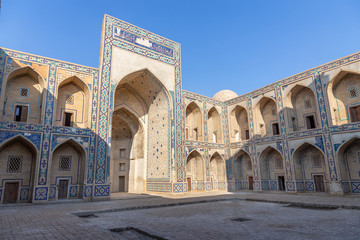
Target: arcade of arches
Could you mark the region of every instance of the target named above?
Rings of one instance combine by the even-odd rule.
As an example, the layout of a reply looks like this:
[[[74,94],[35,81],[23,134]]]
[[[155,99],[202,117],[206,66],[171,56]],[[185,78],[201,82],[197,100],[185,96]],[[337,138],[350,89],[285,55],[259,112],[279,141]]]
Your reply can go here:
[[[182,89],[180,44],[143,30],[146,34],[140,39],[134,27],[122,28],[131,25],[106,15],[111,27],[103,29],[102,39],[111,36],[112,41],[102,41],[99,69],[6,49],[0,48],[0,203],[27,202],[82,198],[87,200],[109,199],[112,194],[119,192],[142,193],[150,192],[173,193],[183,193],[191,191],[232,191],[239,190],[305,192],[327,192],[333,194],[360,194],[360,58],[358,53],[285,79],[240,96],[230,90],[221,90],[212,97],[203,96]],[[123,34],[122,30],[131,35]]]

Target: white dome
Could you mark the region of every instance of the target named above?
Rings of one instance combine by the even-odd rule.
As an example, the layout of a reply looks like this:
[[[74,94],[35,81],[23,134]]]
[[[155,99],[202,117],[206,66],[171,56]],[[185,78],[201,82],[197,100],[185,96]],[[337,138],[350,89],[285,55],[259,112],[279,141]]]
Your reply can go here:
[[[238,95],[234,92],[230,90],[222,90],[218,92],[213,96],[213,99],[224,102],[225,101],[227,101],[234,98],[238,97]]]

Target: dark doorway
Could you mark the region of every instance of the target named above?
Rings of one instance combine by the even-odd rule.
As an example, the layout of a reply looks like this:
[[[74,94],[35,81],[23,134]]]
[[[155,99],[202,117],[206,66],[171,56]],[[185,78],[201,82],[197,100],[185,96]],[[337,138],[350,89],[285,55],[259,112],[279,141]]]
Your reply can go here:
[[[59,180],[58,195],[58,199],[67,199],[68,191],[68,180]]]
[[[251,176],[248,177],[249,185],[249,190],[253,190],[253,184],[254,180],[253,182],[253,177]]]
[[[314,175],[315,189],[318,192],[325,192],[325,187],[323,175]]]
[[[18,195],[19,183],[17,182],[15,183],[6,183],[5,186],[4,199],[4,203],[16,203],[17,201]]]
[[[279,128],[279,124],[278,123],[274,123],[273,125],[272,123],[273,135],[279,135],[280,133]]]
[[[27,106],[16,106],[15,111],[14,121],[21,122],[27,122],[28,108]]]
[[[313,115],[309,116],[308,117],[307,115],[306,120],[307,129],[311,129],[316,128],[315,123],[315,119]]]
[[[119,176],[119,192],[125,192],[125,176]]]
[[[72,127],[73,125],[73,113],[71,113],[65,112],[64,121],[64,126]]]
[[[191,186],[191,178],[187,178],[188,192],[190,192],[192,187]]]
[[[285,181],[284,176],[278,176],[278,180],[279,190],[281,191],[285,191]]]

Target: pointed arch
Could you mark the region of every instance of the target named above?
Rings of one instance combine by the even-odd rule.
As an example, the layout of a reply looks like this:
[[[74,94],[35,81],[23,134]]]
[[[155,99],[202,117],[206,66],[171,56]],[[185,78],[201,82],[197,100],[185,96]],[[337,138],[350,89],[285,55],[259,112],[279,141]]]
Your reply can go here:
[[[272,98],[264,96],[256,105],[255,108],[256,117],[255,119],[256,123],[257,135],[262,137],[276,135],[280,134],[279,120],[278,117],[277,107],[276,103]]]
[[[299,185],[305,187],[298,187],[298,191],[327,191],[324,180],[329,179],[328,167],[325,160],[325,156],[321,149],[315,145],[305,142],[298,147],[294,152],[292,157],[294,164],[295,176],[297,184],[302,183]]]
[[[44,80],[39,73],[32,68],[27,66],[15,70],[8,75],[6,81],[3,86],[6,91],[3,91],[2,97],[3,105],[3,111],[2,119],[9,122],[14,121],[23,122],[27,122],[37,124],[41,123],[42,119],[42,115],[43,93],[45,86]]]
[[[246,140],[250,138],[249,129],[248,114],[247,109],[239,105],[235,105],[237,106],[231,111],[230,116],[230,135],[232,142],[238,142],[241,140]]]
[[[91,98],[91,92],[89,88],[81,79],[76,76],[72,76],[62,81],[58,86],[55,93],[56,99],[56,111],[53,113],[56,114],[54,124],[58,126],[64,126],[79,127],[83,128],[90,127],[90,118],[89,105]]]
[[[312,89],[304,85],[296,84],[288,93],[285,99],[285,103],[288,119],[289,131],[297,131],[316,128],[319,127],[318,121],[320,117],[317,105],[317,101],[314,93]]]
[[[187,106],[185,110],[185,139],[197,141],[203,141],[203,120],[202,113],[201,109],[195,101],[191,101]]]
[[[240,149],[234,154],[233,161],[233,170],[235,181],[235,186],[236,190],[242,189],[246,189],[253,190],[253,167],[251,155],[245,150],[244,149]]]
[[[283,157],[280,151],[270,146],[263,150],[259,157],[260,169],[262,184],[262,190],[285,190],[285,175],[284,162]]]
[[[360,72],[349,70],[340,70],[329,82],[326,89],[328,97],[330,108],[330,112],[332,120],[332,125],[340,125],[360,121],[360,93],[359,95],[360,87]]]
[[[210,175],[213,188],[218,189],[219,187],[214,186],[214,182],[218,182],[217,183],[221,182],[225,182],[226,176],[225,165],[225,161],[224,159],[218,151],[215,151],[212,155],[210,159]]]
[[[204,160],[202,156],[197,150],[192,150],[188,155],[186,161],[186,174],[187,178],[190,178],[192,182],[196,183],[205,181],[205,167]]]
[[[336,155],[339,163],[340,169],[340,173],[342,184],[343,189],[345,193],[357,193],[356,188],[358,181],[359,183],[360,161],[360,137],[356,136],[344,142],[340,146]]]
[[[36,146],[28,139],[21,135],[17,135],[3,142],[0,146],[0,187],[6,189],[9,185],[14,186],[11,194],[4,190],[0,201],[8,203],[21,202],[31,202],[33,193],[34,184],[36,176],[36,171],[38,152]]]
[[[86,180],[86,172],[88,159],[87,158],[87,153],[83,146],[73,139],[71,138],[65,140],[60,143],[52,150],[50,159],[51,159],[49,166],[49,178],[50,186],[54,191],[50,198],[51,200],[58,199],[82,198],[82,193]]]
[[[223,140],[222,135],[221,118],[219,113],[215,107],[213,107],[208,111],[207,118],[207,124],[209,135],[209,141],[211,141],[215,143],[222,143]]]

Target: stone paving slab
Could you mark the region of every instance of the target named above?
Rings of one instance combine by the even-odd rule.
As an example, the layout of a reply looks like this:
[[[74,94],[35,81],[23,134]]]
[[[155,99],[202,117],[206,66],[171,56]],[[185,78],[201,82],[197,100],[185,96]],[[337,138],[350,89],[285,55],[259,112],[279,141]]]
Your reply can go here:
[[[172,206],[172,208],[182,207],[183,205],[196,206],[200,206],[207,203],[214,204],[236,200],[268,201],[273,202],[328,205],[335,205],[341,207],[360,209],[360,196],[347,196],[343,197],[318,194],[297,194],[277,193],[239,192],[232,193],[222,192],[213,192],[209,193],[192,193],[185,195],[156,195],[140,194],[142,195],[131,194],[113,195],[113,200],[98,202],[68,201],[54,202],[47,204],[17,204],[13,205],[9,204],[0,206],[0,239],[120,239],[127,239],[117,233],[112,232],[103,226],[90,222],[97,220],[96,218],[90,219],[82,218],[74,215],[73,213],[95,212],[103,213],[112,212],[116,213],[119,209],[127,209],[127,213],[136,212],[131,210],[144,208],[136,211],[145,211],[145,208],[154,208],[147,211],[160,211],[167,206]],[[360,214],[358,210],[353,210]]]

